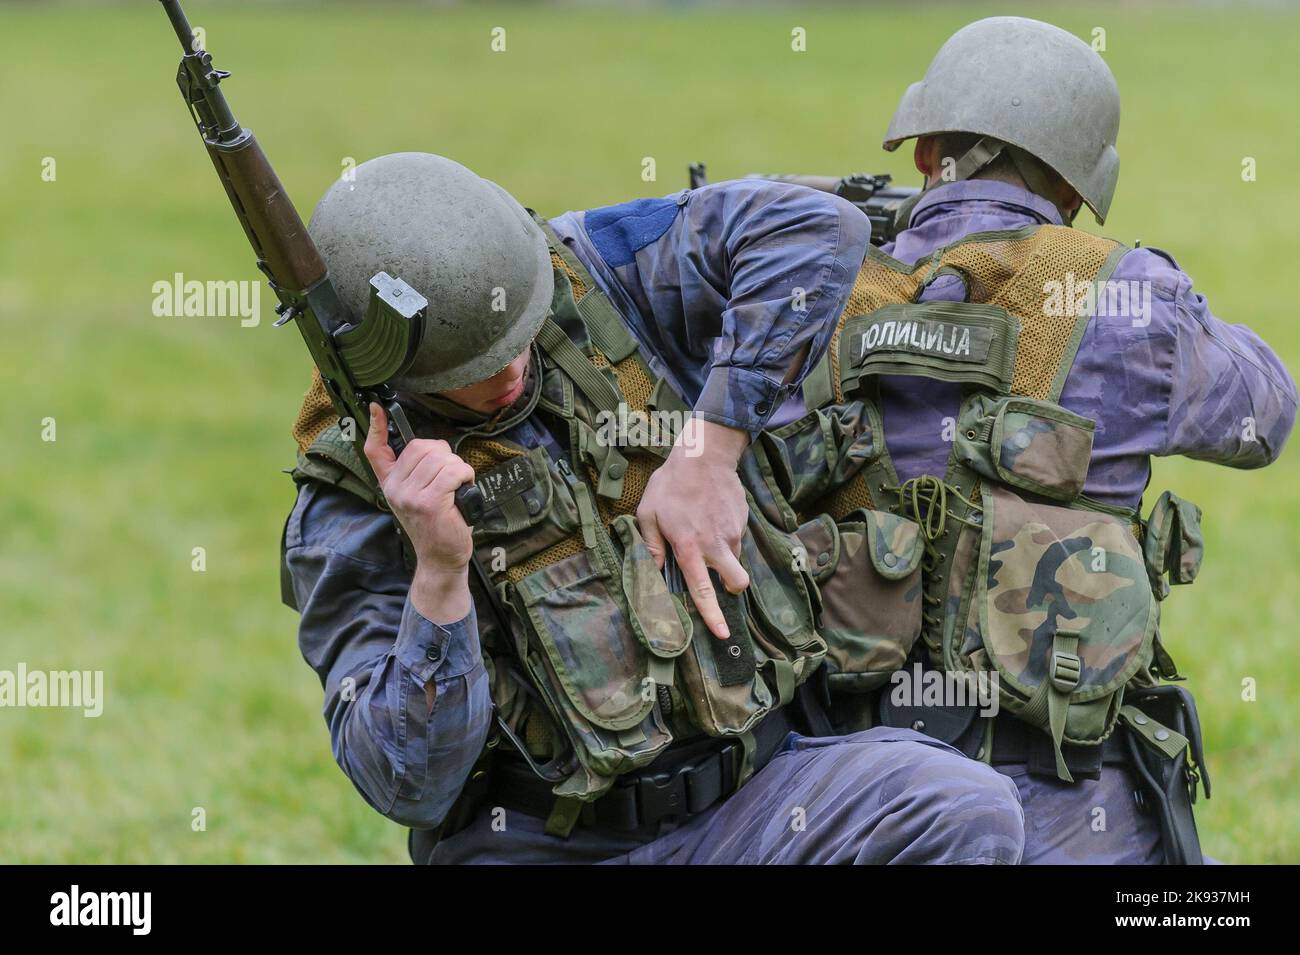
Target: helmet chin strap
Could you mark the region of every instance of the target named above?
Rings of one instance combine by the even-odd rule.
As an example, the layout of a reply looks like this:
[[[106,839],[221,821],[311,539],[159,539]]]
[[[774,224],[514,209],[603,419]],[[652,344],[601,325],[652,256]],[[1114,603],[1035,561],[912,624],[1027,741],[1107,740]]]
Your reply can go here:
[[[474,411],[439,395],[426,395],[404,392],[402,397],[408,397],[423,408],[451,421],[480,436],[491,437],[509,429],[528,417],[534,410],[540,396],[542,373],[540,353],[534,341],[530,346],[530,357],[523,394],[511,405],[490,413]]]
[[[1052,202],[1065,225],[1071,226],[1078,212],[1078,208],[1069,210],[1057,203],[1053,196],[1053,184],[1038,162],[1025,150],[989,136],[983,136],[955,163],[952,177],[941,182],[969,180],[1004,154],[1008,156],[1029,191]],[[900,230],[906,228],[916,204],[922,196],[937,184],[928,176],[927,182],[920,193],[913,196],[900,206],[897,215]]]

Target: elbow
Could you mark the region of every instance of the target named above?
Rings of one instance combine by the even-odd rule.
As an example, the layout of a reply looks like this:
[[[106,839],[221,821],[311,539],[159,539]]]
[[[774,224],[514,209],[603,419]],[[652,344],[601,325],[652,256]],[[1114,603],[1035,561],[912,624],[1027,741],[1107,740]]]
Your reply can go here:
[[[366,803],[388,820],[412,829],[433,829],[440,825],[454,803],[465,780],[459,779],[454,786],[445,785],[433,786],[425,785],[425,766],[400,768],[380,752],[372,750],[345,750],[336,755],[336,761]]]
[[[432,829],[440,825],[460,795],[486,743],[492,712],[486,674],[481,665],[465,679],[456,679],[438,688],[442,698],[435,718],[422,708],[433,701],[422,694],[414,707],[420,711],[420,719],[407,718],[404,733],[390,730],[400,721],[391,718],[404,707],[383,711],[384,719],[371,722],[358,718],[367,710],[354,708],[335,736],[335,759],[366,802],[387,819],[412,829]]]
[[[832,195],[828,197],[832,200],[833,210],[838,220],[841,241],[840,248],[853,260],[851,264],[854,269],[860,267],[871,241],[872,227],[870,218],[859,208],[844,198]]]
[[[411,829],[428,830],[437,828],[447,816],[460,789],[450,798],[424,799],[409,801],[397,800],[387,812],[381,813],[390,821]]]

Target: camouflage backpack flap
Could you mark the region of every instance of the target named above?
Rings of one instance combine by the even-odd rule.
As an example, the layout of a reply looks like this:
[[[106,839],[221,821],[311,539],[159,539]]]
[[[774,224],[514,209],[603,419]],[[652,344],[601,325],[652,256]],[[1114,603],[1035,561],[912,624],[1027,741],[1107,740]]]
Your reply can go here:
[[[1171,585],[1185,585],[1193,582],[1199,573],[1204,554],[1204,538],[1201,526],[1201,508],[1167,490],[1160,495],[1146,520],[1142,522],[1143,551],[1148,575],[1157,602],[1168,598]],[[1153,659],[1149,671],[1140,671],[1133,681],[1135,686],[1153,686],[1161,680],[1179,681],[1184,679],[1162,641],[1157,606],[1157,624],[1153,644]]]
[[[798,419],[772,431],[761,432],[757,446],[768,463],[768,476],[775,496],[787,502],[798,514],[824,513],[823,499],[848,482],[881,453],[882,425],[875,407],[859,400],[815,409]]]
[[[973,596],[973,615],[977,613],[981,646],[965,658],[975,670],[990,666],[999,673],[1002,704],[1023,719],[1048,731],[1057,747],[1058,775],[1070,779],[1059,749],[1062,743],[1099,744],[1111,731],[1122,702],[1124,685],[1151,660],[1157,610],[1141,549],[1128,521],[1111,514],[1026,501],[1012,490],[989,481],[983,488],[983,528]]]

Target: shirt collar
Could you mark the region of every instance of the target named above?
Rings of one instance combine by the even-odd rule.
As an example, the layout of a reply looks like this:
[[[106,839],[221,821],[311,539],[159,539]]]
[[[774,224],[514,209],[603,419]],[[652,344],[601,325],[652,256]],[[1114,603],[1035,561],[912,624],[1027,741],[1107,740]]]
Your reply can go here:
[[[1018,186],[995,180],[977,179],[945,183],[927,190],[916,204],[908,223],[909,229],[929,220],[959,211],[950,206],[971,201],[983,201],[995,203],[1010,213],[1022,215],[1044,224],[1063,225],[1060,213],[1050,201]]]

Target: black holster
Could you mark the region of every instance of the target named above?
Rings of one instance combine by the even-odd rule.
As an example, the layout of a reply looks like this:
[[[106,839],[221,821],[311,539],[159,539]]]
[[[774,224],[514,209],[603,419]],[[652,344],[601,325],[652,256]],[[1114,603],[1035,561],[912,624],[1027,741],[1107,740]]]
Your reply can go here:
[[[1198,788],[1203,785],[1207,800],[1211,791],[1208,769],[1204,761],[1201,729],[1193,697],[1185,688],[1171,683],[1133,692],[1128,701],[1152,719],[1187,738],[1189,746],[1173,758],[1145,743],[1138,734],[1128,727],[1122,729],[1131,758],[1134,778],[1141,787],[1136,795],[1143,810],[1154,814],[1160,822],[1166,865],[1204,865],[1193,811]]]

